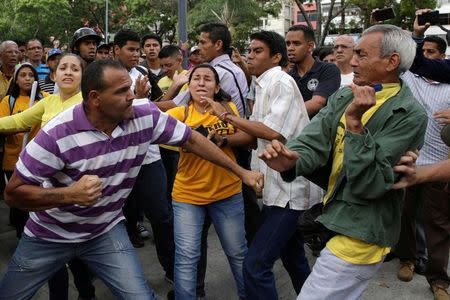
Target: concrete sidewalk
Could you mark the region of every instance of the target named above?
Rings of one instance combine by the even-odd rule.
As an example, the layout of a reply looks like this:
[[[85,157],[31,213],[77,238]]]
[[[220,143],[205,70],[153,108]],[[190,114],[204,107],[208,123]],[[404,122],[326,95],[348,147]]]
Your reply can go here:
[[[434,299],[424,276],[416,275],[412,282],[406,283],[399,281],[396,277],[396,272],[399,260],[394,260],[384,264],[377,276],[372,280],[368,289],[364,295],[363,299],[380,299],[413,300]],[[206,299],[215,299],[219,300],[238,299],[236,290],[229,266],[221,247],[215,231],[211,228],[208,239],[208,265],[206,277]],[[164,273],[158,262],[154,245],[147,239],[145,247],[137,249],[143,265],[144,270],[150,286],[154,289],[160,299],[165,299],[167,292],[171,289],[171,285],[164,280]],[[3,273],[17,243],[15,232],[7,223],[8,219],[8,209],[2,200],[0,203],[0,277]],[[279,261],[274,268],[278,291],[280,299],[292,299],[296,298],[290,279]],[[103,283],[97,279],[94,283],[96,287],[96,295],[99,300],[105,300],[114,299],[114,297]],[[48,288],[44,285],[32,299],[39,300],[48,300]],[[71,277],[69,299],[77,299],[77,293]],[[308,253],[311,264],[316,260]]]

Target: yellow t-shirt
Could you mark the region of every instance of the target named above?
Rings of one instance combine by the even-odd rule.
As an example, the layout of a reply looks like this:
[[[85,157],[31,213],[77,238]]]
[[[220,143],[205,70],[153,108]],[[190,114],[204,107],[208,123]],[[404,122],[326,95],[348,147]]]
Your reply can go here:
[[[167,76],[163,76],[158,82],[158,85],[164,94],[166,94],[167,90],[170,88],[173,83],[173,80]],[[183,85],[179,92],[181,92],[180,93],[185,91],[188,89],[188,85],[187,83]],[[189,71],[186,70],[182,70],[184,71],[179,72],[179,74],[185,74]]]
[[[158,81],[158,85],[162,91],[164,95],[165,95],[167,91],[171,86],[173,84],[173,80],[167,76],[164,76]],[[163,148],[174,151],[179,151],[179,148],[174,146],[166,145],[159,145]],[[179,92],[180,93],[185,91],[188,89],[188,85],[187,83],[183,85]],[[186,70],[184,70],[179,73],[181,74],[185,74],[189,71]]]
[[[386,254],[390,252],[390,247],[381,247],[377,245],[368,243],[367,242],[342,235],[338,235],[328,241],[327,247],[333,254],[346,261],[355,264],[371,264],[380,262]],[[326,195],[323,200],[324,204],[329,200],[334,190],[337,178],[342,169],[343,163],[344,141],[346,121],[344,112],[341,118],[337,131],[334,146],[332,168],[330,176]],[[383,89],[376,93],[376,104],[364,113],[362,120],[363,126],[367,123],[376,111],[389,99],[397,94],[400,90],[400,84],[383,84]]]
[[[25,134],[24,132],[20,133],[12,134],[6,136],[5,141],[4,147],[3,166],[3,170],[8,171],[13,171],[18,158],[22,148],[23,139]],[[17,114],[29,108],[30,96],[21,96],[17,97],[14,103],[13,110],[11,113],[10,109],[10,104],[9,95],[4,97],[0,103],[0,117],[4,117],[7,116]],[[28,142],[33,138],[40,128],[39,124],[35,124],[37,125],[31,127],[28,138]],[[48,93],[42,92],[42,95],[45,97],[49,95]],[[36,104],[40,101],[36,101],[35,104]]]
[[[181,150],[177,172],[173,188],[172,195],[174,201],[199,205],[206,205],[227,198],[240,192],[241,190],[241,180],[234,173],[205,160],[194,154]],[[235,131],[234,127],[221,121],[217,117],[207,113],[204,114],[197,112],[192,103],[188,106],[188,115],[185,121],[187,125],[194,129],[202,125],[210,132],[215,129],[218,134],[223,135],[232,135]],[[185,118],[185,107],[177,107],[167,111],[168,114],[181,121]],[[226,155],[235,161],[234,153],[230,147],[226,146],[221,148]],[[230,102],[230,106],[235,113],[238,113],[236,106]]]
[[[30,108],[27,109],[15,115],[0,118],[0,133],[4,133],[17,131],[27,129],[37,124],[41,124],[43,126],[54,117],[71,106],[78,104],[82,102],[82,98],[81,91],[70,98],[63,101],[61,101],[59,94],[53,94],[41,100]]]
[[[0,99],[3,99],[6,95],[9,88],[10,84],[12,80],[12,78],[10,78],[8,79],[4,73],[0,71]]]

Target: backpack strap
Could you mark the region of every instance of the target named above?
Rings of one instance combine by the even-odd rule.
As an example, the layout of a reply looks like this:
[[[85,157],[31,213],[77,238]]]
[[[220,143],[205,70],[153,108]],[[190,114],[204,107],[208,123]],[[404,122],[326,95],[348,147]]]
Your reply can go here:
[[[10,115],[12,115],[16,100],[16,98],[11,95],[9,97],[9,103]]]
[[[221,68],[227,71],[231,74],[233,78],[239,93],[240,98],[242,106],[243,106],[243,115],[245,118],[246,114],[246,109],[245,100],[244,98],[238,82],[236,77],[232,70],[220,64],[216,65],[216,66]]]
[[[221,104],[229,114],[234,115],[240,117],[232,110],[231,106],[230,106],[228,101],[220,101]]]
[[[184,117],[183,120],[180,122],[185,123],[186,120],[188,116],[189,110],[189,104],[185,106],[184,115]]]
[[[136,65],[135,67],[140,73],[144,75],[148,75],[148,71],[145,70],[142,66]]]

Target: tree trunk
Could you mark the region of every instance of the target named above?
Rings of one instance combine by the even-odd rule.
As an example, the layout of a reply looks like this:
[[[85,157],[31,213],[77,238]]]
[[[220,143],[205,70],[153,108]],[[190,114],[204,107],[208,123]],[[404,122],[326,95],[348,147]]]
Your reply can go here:
[[[339,32],[340,34],[344,34],[345,30],[345,9],[343,9],[341,13],[341,19]],[[345,0],[341,0],[341,7],[344,8],[345,6]]]

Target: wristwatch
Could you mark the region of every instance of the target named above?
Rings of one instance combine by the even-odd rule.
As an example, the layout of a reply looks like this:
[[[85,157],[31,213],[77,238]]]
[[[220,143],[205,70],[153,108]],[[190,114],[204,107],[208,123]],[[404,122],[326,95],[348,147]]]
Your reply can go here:
[[[223,147],[227,145],[228,143],[228,138],[225,136],[223,136],[222,139],[222,143],[221,147]]]

